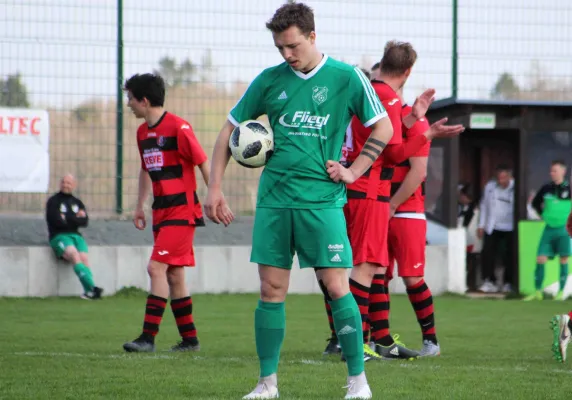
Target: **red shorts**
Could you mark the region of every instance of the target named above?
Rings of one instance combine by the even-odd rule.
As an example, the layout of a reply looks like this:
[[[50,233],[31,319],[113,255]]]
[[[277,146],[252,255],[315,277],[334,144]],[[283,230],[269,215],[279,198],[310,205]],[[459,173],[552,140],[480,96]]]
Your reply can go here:
[[[389,203],[370,199],[348,199],[348,203],[344,206],[344,211],[347,227],[347,231],[351,246],[353,255],[353,266],[366,262],[383,266],[388,266],[387,238],[389,217]]]
[[[389,267],[386,275],[389,280],[393,277],[393,269],[396,261],[398,265],[398,275],[401,277],[424,277],[425,261],[426,235],[427,225],[425,219],[399,218],[393,217],[389,222],[388,239]]]
[[[152,260],[174,266],[194,266],[195,264],[193,245],[195,226],[168,226],[162,227],[157,231],[153,231],[154,239],[154,245],[151,257]]]

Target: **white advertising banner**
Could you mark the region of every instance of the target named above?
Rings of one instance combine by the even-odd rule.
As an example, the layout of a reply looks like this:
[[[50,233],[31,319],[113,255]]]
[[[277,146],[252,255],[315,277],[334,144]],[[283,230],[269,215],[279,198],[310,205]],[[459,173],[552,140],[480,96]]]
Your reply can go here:
[[[17,108],[0,108],[0,192],[24,192],[47,193],[49,184],[49,116],[47,111]]]

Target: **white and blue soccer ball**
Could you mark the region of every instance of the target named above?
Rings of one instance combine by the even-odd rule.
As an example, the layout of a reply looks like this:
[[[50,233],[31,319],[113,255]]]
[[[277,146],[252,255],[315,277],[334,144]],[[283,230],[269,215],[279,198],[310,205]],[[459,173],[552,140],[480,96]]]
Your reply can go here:
[[[232,156],[237,163],[248,168],[258,168],[264,166],[272,155],[274,150],[274,143],[273,132],[270,126],[266,122],[255,120],[248,120],[239,124],[232,132],[229,141],[229,146]]]

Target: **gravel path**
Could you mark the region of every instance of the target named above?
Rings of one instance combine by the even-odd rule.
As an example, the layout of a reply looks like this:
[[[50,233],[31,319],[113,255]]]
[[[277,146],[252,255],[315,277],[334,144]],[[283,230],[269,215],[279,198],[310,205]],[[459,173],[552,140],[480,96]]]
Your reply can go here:
[[[81,230],[89,245],[151,245],[153,240],[151,230],[149,226],[142,232],[134,228],[132,221],[127,221],[96,219],[91,219],[87,228]],[[48,238],[45,220],[41,216],[19,217],[0,216],[0,246],[34,246],[39,245],[44,246],[48,244]],[[195,237],[195,245],[250,245],[253,220],[253,217],[238,217],[228,228],[207,222],[207,226],[198,228]]]

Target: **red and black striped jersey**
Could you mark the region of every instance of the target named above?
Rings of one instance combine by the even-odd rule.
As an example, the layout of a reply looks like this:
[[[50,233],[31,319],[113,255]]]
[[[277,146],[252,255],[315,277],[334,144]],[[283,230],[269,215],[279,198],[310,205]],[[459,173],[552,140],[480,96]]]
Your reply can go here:
[[[153,214],[153,230],[159,230],[162,226],[185,225],[205,226],[201,206],[196,191],[197,185],[194,167],[207,161],[207,157],[188,122],[172,113],[165,112],[158,122],[151,127],[144,123],[137,129],[137,139],[141,160],[141,168],[149,173],[151,179],[154,199],[152,206]]]
[[[395,217],[412,218],[419,218],[419,214],[424,214],[425,210],[424,204],[425,198],[425,182],[423,182],[408,199],[399,206],[395,213]],[[409,142],[416,137],[424,134],[430,127],[430,125],[426,118],[420,118],[409,130],[404,125],[402,129],[404,142]],[[393,196],[398,190],[410,169],[410,163],[408,159],[395,166],[391,186],[391,196]],[[430,150],[430,140],[419,150],[411,157],[428,157]],[[411,112],[411,106],[405,104],[402,111],[403,118]]]
[[[385,151],[372,165],[371,168],[353,183],[347,186],[347,198],[361,198],[376,199],[380,201],[389,201],[389,196],[391,181],[391,170],[385,170],[382,168]],[[387,113],[392,125],[394,133],[389,145],[398,144],[402,143],[401,101],[396,92],[387,84],[381,81],[373,80],[371,84],[384,107]],[[354,116],[347,130],[345,145],[343,151],[347,165],[350,165],[358,157],[371,133],[372,129],[363,125],[358,118]]]

